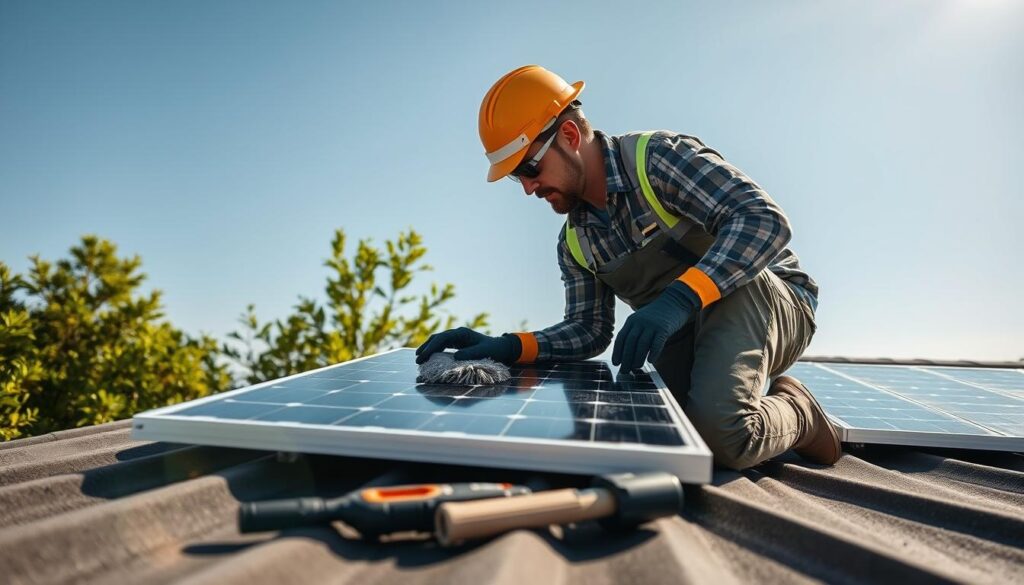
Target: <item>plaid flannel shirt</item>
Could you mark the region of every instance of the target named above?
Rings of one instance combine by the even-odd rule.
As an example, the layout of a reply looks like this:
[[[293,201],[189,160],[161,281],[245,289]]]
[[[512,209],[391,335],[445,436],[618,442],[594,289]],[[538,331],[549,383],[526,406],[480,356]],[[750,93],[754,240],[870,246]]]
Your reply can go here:
[[[679,134],[656,133],[649,141],[646,170],[654,192],[668,212],[689,218],[716,237],[715,242],[695,267],[700,286],[717,288],[717,292],[704,307],[749,282],[765,267],[779,276],[815,311],[817,306],[818,287],[812,278],[800,268],[798,257],[786,246],[792,236],[787,216],[762,188],[697,138]],[[613,339],[615,298],[612,290],[574,260],[561,229],[556,249],[567,300],[563,322],[532,333],[516,333],[524,346],[519,362],[586,359],[602,353]],[[595,131],[603,149],[607,181],[607,214],[600,213],[588,204],[579,205],[568,214],[572,226],[585,231],[594,247],[595,259],[600,265],[638,248],[629,225],[651,210],[630,184],[618,153],[618,138]],[[684,276],[679,278],[695,288]]]

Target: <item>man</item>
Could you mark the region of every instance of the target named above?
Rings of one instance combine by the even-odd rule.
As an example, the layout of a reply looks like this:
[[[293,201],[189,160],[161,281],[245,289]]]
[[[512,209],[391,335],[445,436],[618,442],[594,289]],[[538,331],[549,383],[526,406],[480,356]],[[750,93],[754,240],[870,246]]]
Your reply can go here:
[[[538,66],[524,66],[504,75],[486,94],[479,113],[479,132],[491,165],[487,177],[489,183],[508,176],[568,219],[558,238],[558,259],[566,292],[565,320],[543,330],[490,337],[463,327],[434,335],[416,351],[418,364],[447,347],[460,348],[454,359],[494,358],[507,364],[586,359],[605,351],[613,336],[615,296],[635,309],[615,339],[611,361],[627,373],[650,360],[721,465],[737,469],[749,467],[792,448],[809,461],[831,465],[842,455],[838,436],[815,399],[799,381],[781,374],[802,355],[816,329],[817,284],[801,269],[796,255],[786,247],[792,233],[783,211],[758,185],[697,138],[668,131],[610,136],[590,128],[577,99],[585,83],[567,84],[561,77]],[[777,376],[765,397],[760,392],[771,376]]]

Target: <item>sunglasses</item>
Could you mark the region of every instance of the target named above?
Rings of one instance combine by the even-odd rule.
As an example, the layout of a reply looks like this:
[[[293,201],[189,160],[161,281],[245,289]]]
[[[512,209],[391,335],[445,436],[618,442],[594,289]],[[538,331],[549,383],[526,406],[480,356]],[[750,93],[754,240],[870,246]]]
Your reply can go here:
[[[557,133],[552,132],[550,137],[544,143],[541,149],[531,158],[520,163],[508,176],[512,180],[516,182],[521,182],[521,178],[535,179],[540,173],[539,164],[556,137]]]

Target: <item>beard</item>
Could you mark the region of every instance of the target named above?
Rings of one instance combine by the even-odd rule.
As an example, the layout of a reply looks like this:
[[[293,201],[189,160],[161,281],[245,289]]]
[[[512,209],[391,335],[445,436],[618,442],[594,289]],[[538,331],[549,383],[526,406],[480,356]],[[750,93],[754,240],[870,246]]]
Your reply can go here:
[[[563,215],[567,214],[579,205],[584,191],[582,162],[569,157],[567,153],[563,151],[557,141],[553,144],[553,148],[565,163],[567,174],[564,188],[549,187],[537,191],[537,195],[547,200],[557,214]]]

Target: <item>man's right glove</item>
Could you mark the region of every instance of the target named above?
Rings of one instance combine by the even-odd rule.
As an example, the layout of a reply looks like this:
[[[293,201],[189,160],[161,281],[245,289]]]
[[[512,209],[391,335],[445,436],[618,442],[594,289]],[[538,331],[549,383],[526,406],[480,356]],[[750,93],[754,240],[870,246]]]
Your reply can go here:
[[[657,298],[648,304],[638,309],[628,317],[622,329],[616,337],[612,357],[612,364],[620,366],[625,371],[642,368],[648,359],[653,363],[657,360],[668,338],[674,333],[683,327],[699,307],[699,297],[684,283],[676,281],[669,284]]]
[[[421,364],[428,360],[433,353],[449,348],[456,348],[461,349],[452,356],[456,360],[465,360],[490,358],[510,366],[520,357],[522,350],[521,343],[518,336],[506,333],[500,337],[493,337],[482,334],[465,327],[461,327],[433,335],[416,350],[416,363]]]

